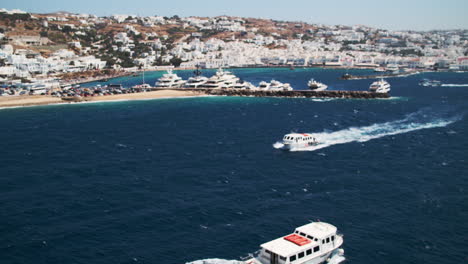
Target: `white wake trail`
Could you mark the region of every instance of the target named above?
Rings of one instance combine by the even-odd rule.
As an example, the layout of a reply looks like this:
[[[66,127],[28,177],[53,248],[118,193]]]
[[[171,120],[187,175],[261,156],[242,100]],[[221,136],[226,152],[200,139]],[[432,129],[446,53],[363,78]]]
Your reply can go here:
[[[458,115],[454,117],[446,118],[437,118],[432,120],[426,120],[432,116],[432,115],[423,111],[419,111],[409,115],[405,118],[401,120],[375,124],[363,127],[352,127],[342,130],[333,132],[311,133],[307,133],[313,135],[319,143],[318,145],[303,148],[293,149],[290,151],[313,151],[338,144],[343,144],[353,142],[365,142],[370,140],[388,136],[406,133],[418,130],[440,127],[444,127],[461,119],[463,115]]]
[[[205,259],[203,260],[197,260],[192,262],[188,262],[185,264],[244,264],[244,262],[234,260],[216,259]]]
[[[447,87],[468,87],[468,84],[443,84],[440,86]]]

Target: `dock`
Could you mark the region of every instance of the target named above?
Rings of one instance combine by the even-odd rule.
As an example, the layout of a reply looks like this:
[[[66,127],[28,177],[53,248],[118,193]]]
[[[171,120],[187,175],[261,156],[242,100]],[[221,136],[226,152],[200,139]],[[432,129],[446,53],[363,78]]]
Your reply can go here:
[[[377,93],[366,91],[356,91],[334,90],[315,91],[309,90],[278,91],[262,91],[258,90],[236,89],[216,89],[194,88],[181,88],[177,89],[170,89],[173,90],[177,90],[192,91],[201,93],[209,95],[224,96],[258,97],[278,97],[301,98],[336,98],[359,99],[369,99],[386,98],[390,98],[390,95],[387,93]],[[166,89],[152,88],[151,90],[155,91],[160,90],[168,90]]]

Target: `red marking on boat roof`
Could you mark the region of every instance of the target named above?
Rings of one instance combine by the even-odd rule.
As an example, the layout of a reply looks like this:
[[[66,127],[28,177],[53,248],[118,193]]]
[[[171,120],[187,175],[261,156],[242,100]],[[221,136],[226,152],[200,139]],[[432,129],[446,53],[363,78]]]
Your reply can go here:
[[[299,246],[302,246],[311,243],[311,240],[308,239],[304,237],[300,236],[296,234],[292,234],[285,237],[284,238],[284,239],[293,243]]]
[[[306,134],[302,134],[303,136],[308,137],[310,135]]]

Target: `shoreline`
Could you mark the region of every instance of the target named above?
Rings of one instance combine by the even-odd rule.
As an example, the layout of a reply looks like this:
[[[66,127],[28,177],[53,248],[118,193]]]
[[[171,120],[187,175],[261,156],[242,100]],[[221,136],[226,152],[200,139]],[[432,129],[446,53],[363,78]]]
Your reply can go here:
[[[4,109],[28,107],[38,106],[53,105],[65,104],[88,103],[111,102],[141,100],[161,99],[178,98],[198,97],[203,96],[210,96],[203,93],[192,91],[162,90],[154,91],[148,92],[127,94],[111,95],[107,96],[85,97],[78,101],[68,101],[62,100],[62,98],[44,95],[28,96],[0,97],[0,109]]]

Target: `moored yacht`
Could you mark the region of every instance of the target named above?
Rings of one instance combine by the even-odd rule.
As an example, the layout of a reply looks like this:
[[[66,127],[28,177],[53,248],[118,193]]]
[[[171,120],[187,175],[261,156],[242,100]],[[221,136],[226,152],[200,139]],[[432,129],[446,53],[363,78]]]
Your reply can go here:
[[[381,80],[373,82],[370,86],[369,90],[372,92],[379,93],[387,93],[390,91],[390,87],[391,87],[389,83],[383,79],[381,79]]]
[[[202,85],[202,87],[207,88],[215,89],[224,88],[232,88],[236,82],[237,83],[240,79],[231,73],[220,68],[216,73],[216,74],[209,78],[206,83]]]
[[[275,80],[271,80],[269,83],[264,81],[260,82],[258,88],[259,90],[270,91],[292,91],[293,89],[290,85],[289,83],[283,83]]]
[[[294,233],[279,238],[266,243],[262,244],[258,255],[249,257],[244,263],[247,264],[289,264],[291,263],[298,264],[339,263],[345,260],[344,255],[344,250],[339,248],[343,243],[343,236],[337,233],[337,228],[330,224],[323,222],[313,222],[294,229]]]
[[[308,85],[311,90],[317,91],[321,91],[326,90],[328,86],[313,79],[311,79],[310,81],[309,79]]]
[[[273,79],[270,83],[270,88],[268,88],[272,91],[291,91],[293,90],[289,83],[284,83],[274,80]]]
[[[239,82],[238,82],[231,88],[238,89],[242,89],[255,90],[259,89],[256,86],[249,82],[241,81]]]
[[[394,64],[388,64],[386,68],[385,69],[385,70],[393,73],[397,73],[399,72],[399,68],[398,65]]]
[[[378,67],[374,69],[374,72],[385,72],[386,70],[386,69],[382,67]]]
[[[185,82],[183,79],[176,74],[171,71],[173,70],[168,70],[166,74],[165,74],[160,78],[158,80],[155,84],[156,88],[180,88]]]
[[[200,87],[208,81],[208,78],[204,76],[201,75],[201,72],[198,67],[197,68],[194,72],[194,76],[189,78],[186,84],[185,85],[186,88],[198,88]]]

